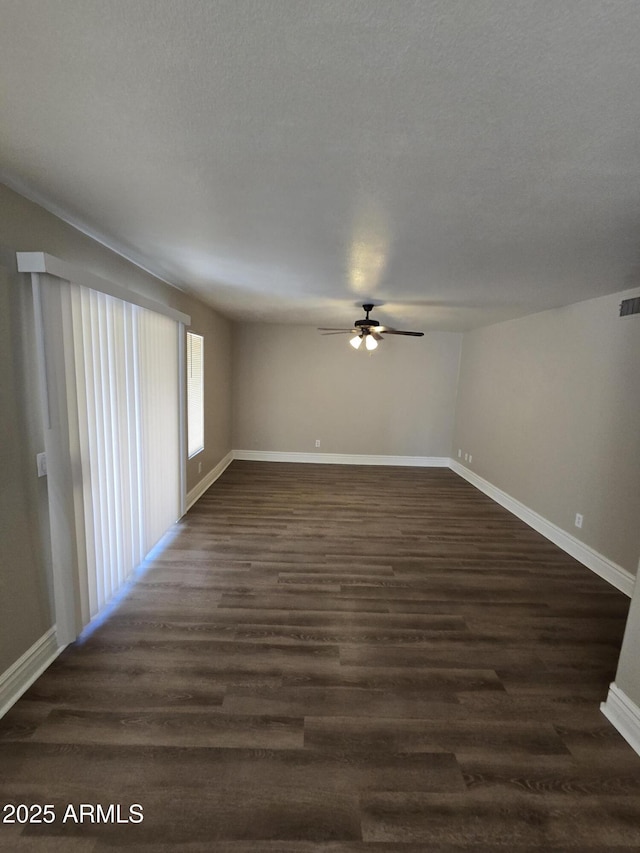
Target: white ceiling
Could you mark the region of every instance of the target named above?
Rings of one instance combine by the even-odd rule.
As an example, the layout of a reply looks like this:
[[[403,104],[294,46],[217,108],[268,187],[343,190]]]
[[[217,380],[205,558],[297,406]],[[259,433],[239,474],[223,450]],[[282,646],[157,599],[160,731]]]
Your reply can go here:
[[[0,0],[0,164],[3,180],[168,281],[197,294],[231,317],[325,325],[350,323],[363,313],[353,306],[368,299],[384,303],[375,317],[406,328],[462,329],[633,287],[640,283],[640,3],[636,0],[137,0]]]

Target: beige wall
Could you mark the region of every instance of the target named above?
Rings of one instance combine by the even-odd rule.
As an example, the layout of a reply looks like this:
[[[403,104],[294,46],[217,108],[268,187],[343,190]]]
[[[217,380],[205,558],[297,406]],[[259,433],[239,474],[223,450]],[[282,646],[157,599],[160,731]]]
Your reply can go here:
[[[618,687],[640,708],[640,582],[636,581],[621,651],[615,682]]]
[[[204,336],[204,390],[205,422],[204,450],[187,462],[187,491],[193,489],[217,464],[232,448],[231,354],[232,350],[232,323],[214,312],[201,310],[192,314],[192,323],[190,330]]]
[[[36,387],[37,375],[26,341],[31,319],[30,305],[23,290],[16,287],[15,277],[8,272],[6,264],[11,262],[10,254],[2,248],[0,252],[0,674],[52,625],[47,569],[48,519],[46,515],[46,484],[35,476],[35,453],[44,448],[39,417],[35,417],[29,400],[31,388]]]
[[[233,441],[235,449],[304,452],[316,452],[315,439],[321,440],[320,452],[332,453],[425,456],[450,456],[461,335],[450,333],[431,333],[420,339],[392,338],[385,340],[372,355],[354,350],[348,345],[349,336],[323,336],[312,327],[255,324],[237,324],[234,336],[233,365]]]
[[[591,300],[517,320],[479,329],[464,335],[453,446],[473,455],[472,470],[628,571],[635,573],[640,553],[640,384],[637,377],[640,360],[640,316],[619,317],[618,306],[622,297],[638,294],[634,291]],[[574,526],[576,512],[585,516],[581,531]]]
[[[17,274],[15,251],[44,251],[191,315],[194,330],[204,332],[206,341],[205,425],[207,448],[200,458],[203,463],[202,475],[189,464],[187,488],[191,489],[231,448],[230,370],[231,324],[206,306],[149,275],[39,207],[0,184],[0,466],[0,674],[22,654],[51,626],[49,557],[46,480],[36,477],[35,454],[44,448],[32,338],[30,276]]]

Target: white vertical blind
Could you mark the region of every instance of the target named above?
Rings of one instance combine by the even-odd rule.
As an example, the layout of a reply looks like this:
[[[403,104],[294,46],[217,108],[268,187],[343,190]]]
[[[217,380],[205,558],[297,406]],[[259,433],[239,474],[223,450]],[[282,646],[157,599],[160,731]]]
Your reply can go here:
[[[80,458],[77,482],[81,482],[86,546],[86,573],[80,570],[79,591],[83,626],[99,612],[180,514],[178,324],[172,319],[99,292],[71,284],[71,300]]]
[[[191,323],[188,315],[43,252],[17,253],[18,270],[31,274],[35,334],[45,442],[56,637],[61,646],[72,642],[178,517],[184,504],[186,451],[184,357],[184,330]]]
[[[141,520],[145,555],[153,547],[180,515],[180,495],[178,381],[179,374],[178,355],[178,326],[174,321],[157,313],[137,308],[141,411],[140,415],[142,479],[143,483],[143,516]]]
[[[188,412],[188,454],[190,458],[204,449],[204,385],[203,381],[204,361],[204,340],[202,336],[188,331],[187,336],[187,390]]]

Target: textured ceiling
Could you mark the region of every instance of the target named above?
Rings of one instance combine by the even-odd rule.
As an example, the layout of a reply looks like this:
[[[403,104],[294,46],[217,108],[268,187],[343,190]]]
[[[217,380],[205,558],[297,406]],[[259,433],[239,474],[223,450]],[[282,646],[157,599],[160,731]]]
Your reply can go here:
[[[168,281],[199,295],[231,317],[327,325],[350,322],[362,313],[353,306],[367,299],[383,303],[376,317],[406,327],[457,330],[633,287],[640,281],[640,3],[633,0],[175,0],[0,0],[0,164],[3,180]]]

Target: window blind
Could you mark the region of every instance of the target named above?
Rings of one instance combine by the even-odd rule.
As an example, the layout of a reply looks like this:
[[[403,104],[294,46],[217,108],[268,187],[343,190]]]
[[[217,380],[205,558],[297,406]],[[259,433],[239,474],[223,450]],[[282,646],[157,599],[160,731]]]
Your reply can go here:
[[[47,484],[56,636],[60,647],[70,643],[103,607],[180,515],[184,504],[186,446],[184,426],[184,331],[191,321],[187,314],[42,252],[17,253],[18,271],[31,273],[35,336],[47,463]]]
[[[79,591],[83,626],[100,611],[180,514],[179,510],[178,325],[170,318],[87,288],[71,285],[75,373],[87,574],[81,572]]]

